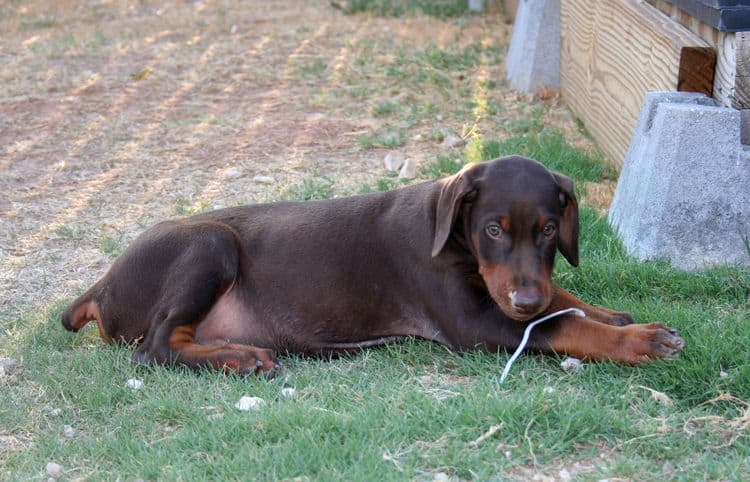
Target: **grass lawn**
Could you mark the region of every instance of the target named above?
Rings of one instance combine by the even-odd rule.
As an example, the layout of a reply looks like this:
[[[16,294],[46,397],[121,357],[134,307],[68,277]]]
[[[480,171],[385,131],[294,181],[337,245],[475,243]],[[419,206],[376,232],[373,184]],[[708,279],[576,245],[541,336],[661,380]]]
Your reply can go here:
[[[502,65],[510,28],[494,16],[465,15],[463,2],[360,0],[346,3],[347,14],[326,2],[258,1],[253,3],[228,1],[168,4],[79,2],[0,4],[0,20],[10,59],[0,70],[8,94],[0,92],[1,186],[6,194],[0,201],[0,355],[19,362],[0,374],[0,480],[47,480],[47,464],[56,463],[60,480],[746,480],[750,471],[750,270],[723,267],[697,272],[681,272],[660,261],[639,262],[629,258],[602,213],[617,171],[603,159],[559,99],[518,95],[503,83]],[[464,164],[508,154],[529,155],[574,178],[581,203],[581,263],[575,270],[559,255],[554,280],[587,302],[631,312],[639,322],[658,321],[679,329],[688,346],[676,359],[629,367],[599,362],[568,373],[559,366],[563,357],[524,355],[516,362],[505,385],[497,383],[509,353],[456,353],[430,342],[410,340],[329,360],[281,356],[286,368],[275,380],[131,365],[129,347],[105,345],[93,324],[77,334],[67,333],[58,322],[62,308],[104,270],[134,236],[158,220],[258,200],[317,199],[391,188],[456,172]],[[403,180],[382,170],[382,158],[392,151],[420,161],[416,180]],[[234,406],[244,395],[263,399],[257,410],[241,411]],[[447,130],[462,138],[461,146],[444,146]],[[143,381],[140,389],[127,386],[130,379]]]
[[[750,331],[748,327],[750,272],[726,267],[697,273],[680,272],[661,262],[641,263],[628,258],[609,225],[593,208],[582,208],[581,268],[574,269],[559,260],[555,281],[593,303],[630,311],[640,320],[660,320],[681,330],[688,347],[676,360],[629,368],[608,363],[588,364],[573,374],[561,370],[559,357],[524,356],[518,361],[505,385],[498,385],[498,375],[509,354],[457,353],[427,342],[412,340],[329,361],[285,357],[286,372],[273,381],[130,365],[128,348],[104,346],[93,327],[77,335],[64,332],[57,321],[65,301],[16,321],[5,330],[19,334],[19,343],[10,354],[23,360],[23,368],[2,380],[0,426],[33,442],[6,458],[2,477],[25,479],[39,476],[49,460],[61,465],[67,478],[178,479],[240,479],[381,480],[432,479],[441,473],[457,479],[526,478],[539,473],[560,479],[568,475],[583,479],[620,478],[662,480],[743,479],[750,468]],[[505,143],[516,152],[543,146],[541,159],[580,181],[597,179],[597,161],[552,136],[525,143],[518,137],[507,143],[485,142],[481,150],[502,155]],[[312,178],[289,191],[301,199],[331,195]],[[244,394],[265,400],[259,410],[239,411],[233,406]],[[437,160],[428,167],[427,174],[460,167]],[[140,390],[125,386],[131,377],[144,381]],[[295,388],[293,396],[282,396],[282,388]]]

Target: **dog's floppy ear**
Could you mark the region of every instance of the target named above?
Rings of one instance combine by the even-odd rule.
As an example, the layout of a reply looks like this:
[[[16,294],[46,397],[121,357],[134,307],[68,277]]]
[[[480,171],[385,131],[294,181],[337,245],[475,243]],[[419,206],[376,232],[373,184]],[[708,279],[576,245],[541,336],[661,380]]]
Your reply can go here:
[[[432,253],[432,257],[437,256],[442,250],[449,237],[453,225],[458,215],[461,206],[464,201],[473,196],[476,191],[478,178],[484,170],[484,164],[469,164],[456,174],[441,181],[443,183],[436,211],[435,229]]]
[[[554,178],[560,189],[559,197],[562,216],[559,230],[558,249],[572,266],[578,266],[579,260],[579,217],[577,200],[574,193],[573,181],[566,176],[559,173],[553,173]]]

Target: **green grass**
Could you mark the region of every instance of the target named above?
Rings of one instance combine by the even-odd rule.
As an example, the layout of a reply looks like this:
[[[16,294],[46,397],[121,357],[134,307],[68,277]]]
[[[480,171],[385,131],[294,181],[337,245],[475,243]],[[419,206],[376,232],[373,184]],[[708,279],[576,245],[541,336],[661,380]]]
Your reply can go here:
[[[110,232],[102,235],[99,245],[101,252],[112,258],[119,256],[125,249],[124,240],[124,233],[120,232]]]
[[[536,159],[545,164],[551,169],[562,172],[579,181],[597,181],[616,177],[616,173],[610,165],[606,164],[599,153],[582,151],[570,145],[558,131],[550,129],[544,129],[538,132],[531,132],[512,136],[502,141],[486,140],[482,136],[476,137],[467,151],[466,160],[472,162],[479,162],[507,155],[518,154]]]
[[[128,347],[104,346],[93,326],[76,335],[64,331],[58,323],[63,301],[4,325],[4,338],[16,341],[0,344],[0,354],[20,359],[23,366],[0,380],[0,434],[24,444],[21,449],[9,453],[0,469],[1,479],[40,478],[48,461],[62,464],[65,478],[178,479],[236,479],[273,480],[307,477],[311,480],[395,480],[430,480],[439,472],[462,479],[524,478],[525,469],[551,475],[578,462],[591,468],[579,479],[624,478],[654,480],[743,479],[750,469],[750,329],[750,271],[725,267],[687,274],[661,262],[642,263],[630,259],[606,221],[592,209],[582,207],[581,266],[575,270],[559,258],[555,280],[589,302],[632,312],[640,321],[660,320],[681,330],[688,347],[675,361],[651,363],[635,368],[606,363],[586,364],[581,372],[565,373],[554,356],[522,356],[505,385],[498,385],[498,375],[507,360],[507,353],[454,353],[436,344],[412,340],[327,361],[285,356],[286,372],[273,380],[132,366]],[[475,150],[484,158],[502,154],[508,145],[527,153],[541,153],[543,161],[579,180],[601,178],[607,169],[596,169],[597,157],[571,149],[557,133],[539,133],[534,137],[500,142],[482,141]],[[305,200],[331,197],[336,184],[330,178],[314,175],[290,189],[287,198]],[[455,172],[467,159],[440,157],[421,172],[424,178]],[[233,407],[243,394],[262,397],[266,402],[260,411],[240,412]],[[384,177],[371,190],[391,189],[403,183],[394,177]],[[495,424],[502,428],[478,445],[471,444]],[[129,378],[142,379],[145,387],[135,391],[124,385]],[[280,395],[283,387],[294,387],[297,393],[291,399]],[[63,437],[64,424],[77,430],[74,438]],[[654,390],[669,397],[669,406],[651,395]]]
[[[334,181],[328,177],[314,172],[299,183],[286,188],[275,195],[273,201],[307,201],[312,200],[327,199],[333,196]]]
[[[423,177],[432,178],[454,174],[468,162],[481,162],[509,155],[520,155],[530,157],[543,163],[549,168],[564,173],[578,182],[579,186],[583,182],[596,182],[616,177],[615,169],[605,163],[600,153],[584,151],[574,147],[567,142],[559,131],[545,128],[537,131],[513,135],[503,140],[488,140],[480,135],[474,135],[465,151],[459,155],[438,155],[435,161],[421,167],[420,172]]]
[[[394,127],[387,127],[377,131],[365,134],[361,134],[356,137],[357,144],[364,149],[385,148],[390,148],[390,149],[403,146],[405,142],[401,129]]]
[[[454,17],[466,13],[467,9],[467,2],[464,0],[348,0],[340,2],[346,13],[367,13],[384,16],[391,16],[398,17],[406,15],[413,15],[417,13],[422,13],[437,17]]]

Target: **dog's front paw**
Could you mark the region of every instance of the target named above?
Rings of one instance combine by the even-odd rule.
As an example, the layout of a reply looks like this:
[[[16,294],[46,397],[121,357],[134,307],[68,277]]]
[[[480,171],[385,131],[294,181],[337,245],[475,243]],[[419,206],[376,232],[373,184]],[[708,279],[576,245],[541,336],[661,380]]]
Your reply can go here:
[[[614,360],[629,364],[637,364],[649,360],[674,358],[685,346],[684,339],[680,336],[678,331],[659,323],[650,323],[646,324],[629,324],[620,328],[624,331],[618,341],[613,354]]]

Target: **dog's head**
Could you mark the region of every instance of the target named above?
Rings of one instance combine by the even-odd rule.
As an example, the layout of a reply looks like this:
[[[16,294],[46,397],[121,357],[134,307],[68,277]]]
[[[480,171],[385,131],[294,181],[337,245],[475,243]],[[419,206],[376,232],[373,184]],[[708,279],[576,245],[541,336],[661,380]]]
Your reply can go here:
[[[578,207],[571,180],[564,175],[550,171],[537,161],[517,156],[513,156],[478,164],[470,164],[455,175],[444,179],[437,207],[432,257],[437,256],[444,250],[452,234],[463,238],[463,245],[470,249],[478,264],[480,274],[491,296],[507,316],[522,321],[529,320],[544,311],[551,304],[552,284],[551,278],[556,250],[560,251],[572,266],[578,266]],[[462,223],[456,222],[460,215]]]

